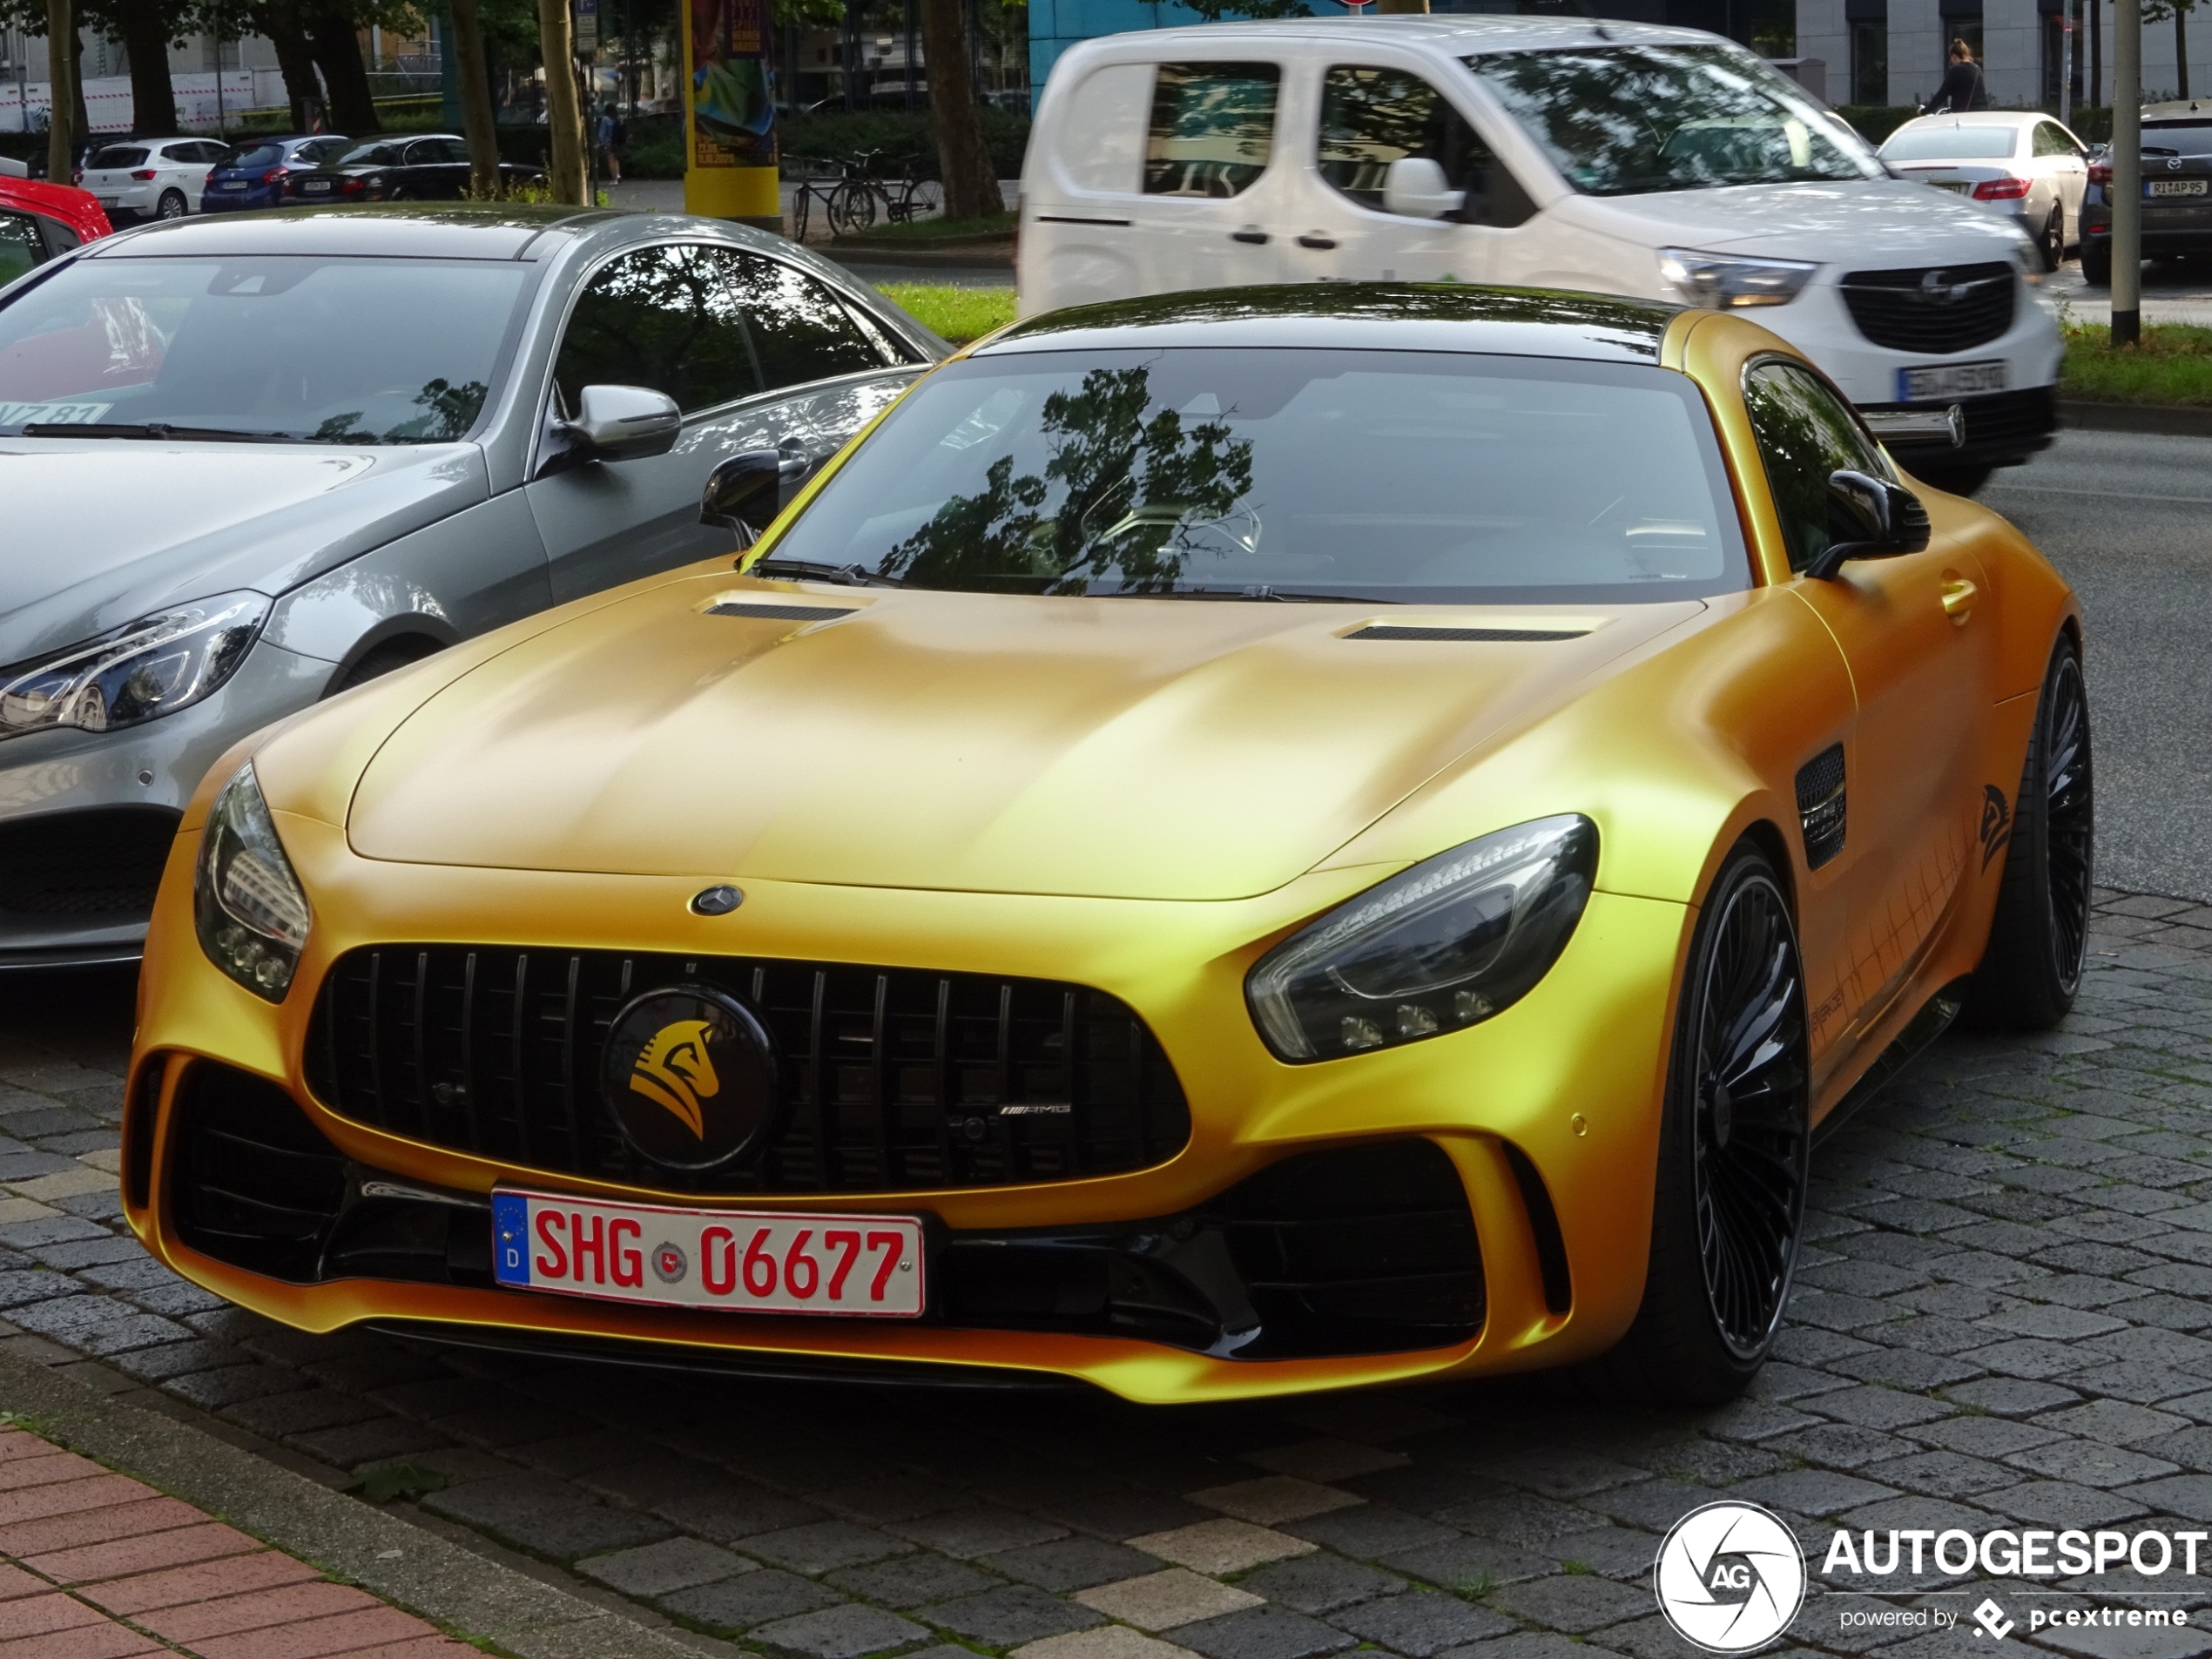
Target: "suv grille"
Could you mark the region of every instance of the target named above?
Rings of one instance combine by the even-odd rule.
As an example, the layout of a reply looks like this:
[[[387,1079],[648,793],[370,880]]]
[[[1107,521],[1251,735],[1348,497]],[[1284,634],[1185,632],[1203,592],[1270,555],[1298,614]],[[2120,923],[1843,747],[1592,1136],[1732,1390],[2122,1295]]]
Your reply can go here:
[[[528,1168],[685,1193],[798,1193],[987,1186],[1128,1171],[1163,1161],[1182,1150],[1190,1134],[1187,1103],[1163,1050],[1130,1008],[1098,990],[1055,982],[840,964],[398,944],[349,953],[334,967],[319,993],[306,1054],[309,1087],[343,1116],[412,1139]],[[685,981],[710,983],[751,1003],[770,1029],[779,1055],[781,1130],[757,1163],[695,1174],[664,1170],[637,1157],[599,1103],[600,1054],[614,1017],[635,994]]]
[[[1844,300],[1859,331],[1873,343],[1890,349],[1931,354],[1952,354],[1977,347],[2001,337],[2013,324],[2018,285],[2017,273],[2010,262],[2000,261],[1966,266],[1852,272],[1841,283]]]

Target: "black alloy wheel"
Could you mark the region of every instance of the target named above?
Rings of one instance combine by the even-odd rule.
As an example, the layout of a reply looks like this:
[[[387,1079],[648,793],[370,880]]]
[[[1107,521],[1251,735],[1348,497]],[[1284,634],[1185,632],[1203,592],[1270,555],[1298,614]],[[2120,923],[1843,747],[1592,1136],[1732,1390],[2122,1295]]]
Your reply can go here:
[[[1627,1336],[1605,1363],[1615,1385],[1638,1397],[1679,1404],[1708,1404],[1733,1397],[1755,1376],[1778,1336],[1802,1233],[1810,1153],[1808,1024],[1802,965],[1788,897],[1772,863],[1749,840],[1730,853],[1701,912],[1681,996],[1659,1152],[1651,1249],[1642,1305]]]
[[[2002,851],[2003,872],[1988,943],[1974,977],[1970,1008],[1979,1023],[2015,1030],[2045,1029],[2057,1024],[2072,1008],[2085,965],[2094,879],[2094,762],[2087,698],[2079,649],[2070,636],[2062,635],[2051,655]]]

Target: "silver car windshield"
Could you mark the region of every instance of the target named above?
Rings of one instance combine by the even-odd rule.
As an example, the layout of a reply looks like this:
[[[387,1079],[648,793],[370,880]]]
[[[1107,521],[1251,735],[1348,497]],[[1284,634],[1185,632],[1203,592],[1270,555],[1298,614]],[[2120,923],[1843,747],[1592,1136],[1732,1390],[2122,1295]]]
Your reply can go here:
[[[69,265],[0,309],[0,434],[81,426],[88,435],[229,435],[307,442],[408,444],[455,441],[473,428],[489,395],[529,268],[512,262],[270,256],[221,259],[85,258]]]
[[[969,360],[942,368],[906,397],[767,552],[761,572],[986,592],[1410,603],[1621,602],[1689,597],[1747,586],[1747,562],[1709,415],[1688,379],[1656,368],[1474,354],[1320,349],[1049,350]]]
[[[1625,195],[1768,183],[1850,180],[1885,176],[1872,151],[1842,123],[1745,51],[1723,46],[1625,44],[1487,53],[1466,58],[1467,66],[1544,148],[1569,184],[1586,195]]]

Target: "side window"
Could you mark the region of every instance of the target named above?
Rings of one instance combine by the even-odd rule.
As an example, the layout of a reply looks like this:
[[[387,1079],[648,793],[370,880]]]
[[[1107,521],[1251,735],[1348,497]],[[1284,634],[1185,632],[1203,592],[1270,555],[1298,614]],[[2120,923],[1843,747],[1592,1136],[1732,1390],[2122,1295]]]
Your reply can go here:
[[[2072,157],[2078,153],[2076,146],[2061,128],[2050,122],[2040,122],[2034,126],[2032,154],[2036,157]]]
[[[37,224],[31,216],[0,211],[0,287],[17,279],[44,259],[46,251]]]
[[[577,300],[555,367],[555,378],[566,410],[573,412],[583,386],[598,383],[637,385],[664,392],[686,415],[754,394],[761,384],[718,251],[693,246],[662,246],[622,255],[599,270]]]
[[[1818,379],[1797,365],[1769,361],[1750,368],[1744,381],[1745,403],[1785,539],[1792,570],[1803,570],[1830,545],[1828,476],[1838,469],[1852,469],[1886,478],[1893,475],[1887,462],[1853,416]]]
[[[1320,173],[1331,185],[1365,207],[1382,212],[1385,179],[1390,163],[1406,157],[1433,158],[1440,165],[1452,188],[1467,192],[1467,200],[1458,217],[1480,223],[1495,161],[1466,119],[1426,80],[1405,71],[1342,65],[1331,69],[1325,78],[1317,156]]]
[[[887,358],[830,288],[782,261],[748,253],[725,254],[730,266],[733,292],[752,336],[765,386],[771,389],[886,366]]]
[[[1281,71],[1274,64],[1161,64],[1157,71],[1145,154],[1143,187],[1145,194],[1228,198],[1242,193],[1261,177],[1270,160]]]

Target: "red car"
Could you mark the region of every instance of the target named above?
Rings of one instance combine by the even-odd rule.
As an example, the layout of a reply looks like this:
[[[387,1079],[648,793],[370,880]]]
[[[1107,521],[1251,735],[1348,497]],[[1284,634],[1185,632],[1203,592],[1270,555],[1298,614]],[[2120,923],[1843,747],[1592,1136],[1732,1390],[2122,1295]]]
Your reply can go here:
[[[33,266],[91,239],[108,235],[112,227],[93,196],[86,191],[0,174],[0,288]]]

